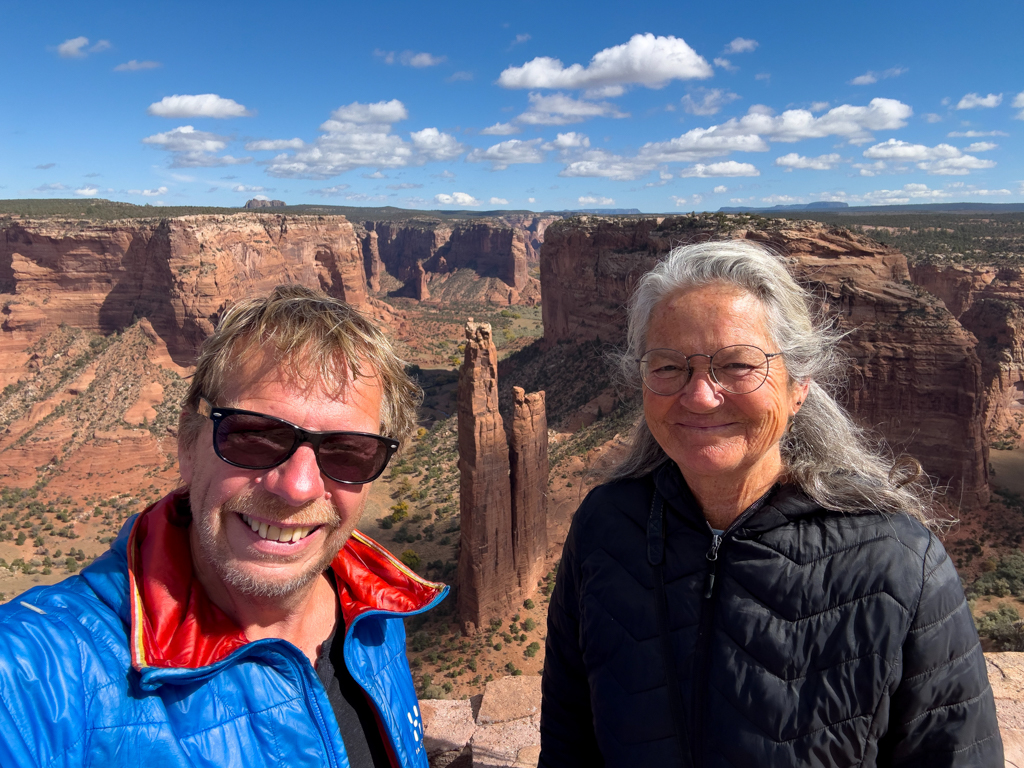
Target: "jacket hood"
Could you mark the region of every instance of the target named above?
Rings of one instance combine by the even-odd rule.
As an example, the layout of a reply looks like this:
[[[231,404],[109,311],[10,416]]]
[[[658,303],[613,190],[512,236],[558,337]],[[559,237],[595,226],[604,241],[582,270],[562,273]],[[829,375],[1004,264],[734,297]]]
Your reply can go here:
[[[174,491],[128,522],[110,553],[127,559],[127,605],[122,598],[111,604],[130,625],[130,642],[133,667],[141,672],[146,667],[195,669],[215,664],[249,642],[239,627],[209,599],[201,583],[194,577],[189,539],[190,516],[186,490]],[[411,614],[426,610],[445,596],[449,587],[420,577],[371,539],[355,530],[331,564],[338,587],[338,599],[348,634],[357,618],[372,612]],[[114,590],[100,589],[102,594],[112,594],[118,586],[108,583]],[[90,581],[104,580],[103,571]]]

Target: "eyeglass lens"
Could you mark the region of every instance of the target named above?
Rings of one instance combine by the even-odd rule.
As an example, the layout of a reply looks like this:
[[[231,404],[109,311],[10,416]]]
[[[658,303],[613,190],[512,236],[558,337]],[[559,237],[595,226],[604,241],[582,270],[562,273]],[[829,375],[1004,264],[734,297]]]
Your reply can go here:
[[[768,374],[768,355],[758,347],[747,345],[735,345],[720,349],[712,356],[709,363],[710,375],[721,388],[734,394],[744,394],[754,391],[764,383]],[[706,358],[706,355],[691,355],[689,359],[679,351],[668,349],[649,350],[641,360],[641,376],[646,386],[657,394],[669,395],[679,392],[688,382],[694,369],[693,358]]]
[[[386,465],[393,451],[388,441],[378,436],[346,432],[328,433],[302,433],[293,425],[264,415],[248,413],[229,413],[215,418],[214,443],[217,454],[227,462],[247,469],[266,469],[279,465],[288,459],[301,443],[307,440],[313,444],[319,467],[330,478],[343,483],[366,483],[378,477]]]

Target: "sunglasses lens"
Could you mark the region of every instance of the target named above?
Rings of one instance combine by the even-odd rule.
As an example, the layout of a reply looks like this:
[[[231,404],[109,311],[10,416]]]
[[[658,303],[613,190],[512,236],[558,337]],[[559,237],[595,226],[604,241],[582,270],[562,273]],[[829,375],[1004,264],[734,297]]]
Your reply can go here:
[[[238,466],[254,469],[270,468],[282,462],[292,450],[297,437],[291,426],[269,418],[253,414],[232,414],[222,418],[214,434],[216,451],[223,459]]]
[[[384,441],[373,436],[342,433],[325,438],[319,447],[319,460],[322,470],[331,478],[341,482],[360,483],[374,479],[381,473],[390,456],[389,447]]]

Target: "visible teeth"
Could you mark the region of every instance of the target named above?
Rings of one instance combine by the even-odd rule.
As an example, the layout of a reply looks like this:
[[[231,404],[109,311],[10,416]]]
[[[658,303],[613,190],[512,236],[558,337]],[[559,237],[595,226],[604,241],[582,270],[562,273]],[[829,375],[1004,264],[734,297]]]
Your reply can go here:
[[[255,520],[246,515],[240,515],[241,519],[264,539],[286,543],[299,541],[309,535],[314,526],[279,527]]]

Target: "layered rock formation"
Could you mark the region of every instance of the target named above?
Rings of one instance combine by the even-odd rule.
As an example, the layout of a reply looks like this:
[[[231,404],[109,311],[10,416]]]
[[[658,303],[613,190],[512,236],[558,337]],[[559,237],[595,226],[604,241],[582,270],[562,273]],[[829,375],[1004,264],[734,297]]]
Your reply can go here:
[[[624,307],[637,280],[677,244],[735,237],[763,242],[790,257],[792,272],[822,300],[825,309],[848,334],[843,346],[853,362],[847,398],[849,408],[862,423],[883,433],[893,446],[917,457],[931,475],[950,487],[950,505],[971,508],[988,502],[987,453],[982,427],[986,398],[976,340],[936,298],[910,284],[907,260],[898,252],[864,237],[812,222],[770,222],[771,229],[745,229],[746,217],[690,216],[641,220],[580,217],[555,224],[547,230],[541,261],[545,338],[548,342],[594,340],[620,344],[625,328]]]
[[[524,594],[529,593],[545,572],[545,557],[547,550],[547,497],[546,493],[549,471],[545,393],[541,391],[528,394],[520,387],[513,387],[513,412],[509,440],[511,499],[511,513],[513,556],[518,585]]]
[[[492,618],[508,615],[532,592],[543,570],[546,547],[547,434],[543,392],[527,395],[518,387],[511,429],[511,458],[504,425],[498,409],[497,354],[489,324],[469,322],[466,328],[467,343],[458,387],[458,438],[460,481],[460,551],[458,567],[458,611],[467,633]]]
[[[135,320],[146,317],[178,363],[188,364],[224,309],[238,297],[265,292],[279,283],[299,283],[324,290],[360,308],[369,309],[363,254],[351,223],[340,217],[291,217],[242,213],[234,216],[192,216],[159,221],[143,220],[91,224],[45,221],[14,224],[0,232],[0,291],[16,295],[3,309],[2,332],[25,344],[62,323],[106,335],[127,327]]]
[[[971,266],[952,264],[921,263],[910,267],[911,280],[942,300],[959,322],[978,339],[977,352],[982,363],[983,383],[987,394],[984,422],[986,432],[1003,446],[1024,445],[1024,325],[1024,269],[1016,267]]]

